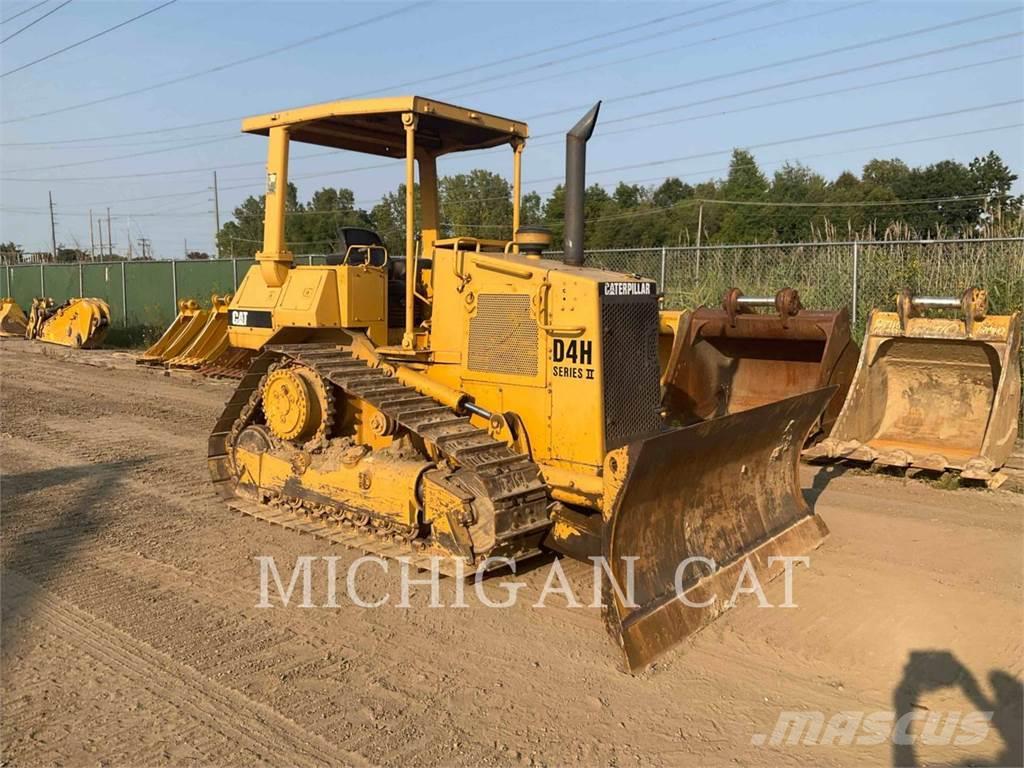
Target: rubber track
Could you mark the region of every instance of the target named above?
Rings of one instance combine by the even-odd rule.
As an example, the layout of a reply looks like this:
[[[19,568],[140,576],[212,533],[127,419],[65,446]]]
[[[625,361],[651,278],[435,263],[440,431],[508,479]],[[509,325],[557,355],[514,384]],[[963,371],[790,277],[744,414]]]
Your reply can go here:
[[[282,508],[272,508],[237,496],[228,460],[232,430],[272,365],[287,360],[309,367],[349,395],[367,401],[406,430],[419,436],[455,465],[473,471],[494,508],[496,529],[504,532],[497,536],[495,550],[547,524],[547,488],[536,464],[526,456],[516,452],[446,406],[406,386],[342,348],[327,343],[268,346],[248,370],[220,416],[209,439],[208,462],[214,486],[232,509],[249,516],[386,557],[409,556],[415,565],[429,568],[431,556],[402,543],[392,542],[333,523],[317,521]]]

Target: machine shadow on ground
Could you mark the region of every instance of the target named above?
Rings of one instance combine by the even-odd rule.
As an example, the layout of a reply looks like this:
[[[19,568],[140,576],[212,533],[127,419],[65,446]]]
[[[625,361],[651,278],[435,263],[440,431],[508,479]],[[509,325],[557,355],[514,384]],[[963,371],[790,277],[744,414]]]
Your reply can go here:
[[[1020,680],[1004,670],[994,669],[988,673],[988,683],[994,694],[987,696],[974,676],[953,653],[947,650],[915,650],[910,652],[902,677],[893,691],[893,706],[896,720],[916,709],[925,709],[918,699],[927,693],[949,688],[958,688],[978,711],[992,713],[990,725],[998,734],[1003,743],[1003,748],[993,761],[971,758],[957,764],[967,766],[1024,766],[1024,689]],[[910,768],[922,765],[914,744],[892,744],[892,765],[896,768]]]
[[[840,463],[833,464],[810,465],[815,471],[811,487],[803,490],[804,499],[813,512],[818,499],[832,481],[842,476],[851,470],[850,466]]]

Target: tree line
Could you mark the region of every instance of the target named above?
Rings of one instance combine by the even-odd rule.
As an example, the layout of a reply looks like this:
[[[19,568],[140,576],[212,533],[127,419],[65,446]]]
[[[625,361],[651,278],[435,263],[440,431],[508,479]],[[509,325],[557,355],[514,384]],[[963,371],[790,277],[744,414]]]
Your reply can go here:
[[[727,176],[691,185],[671,176],[655,186],[619,182],[611,192],[594,183],[585,193],[586,245],[588,249],[730,243],[764,243],[888,237],[969,237],[987,234],[1021,235],[1024,230],[1024,197],[1010,194],[1017,177],[994,151],[964,164],[950,159],[915,168],[898,159],[873,159],[857,174],[847,170],[831,181],[801,163],[787,163],[770,176],[763,172],[750,152],[734,150]],[[286,238],[294,253],[331,253],[337,248],[339,226],[359,226],[378,230],[392,254],[404,252],[405,187],[404,183],[368,210],[357,206],[351,189],[326,187],[316,191],[307,203],[300,202],[296,186],[288,184]],[[502,240],[511,238],[512,194],[511,184],[497,173],[479,169],[438,179],[443,236],[455,234]],[[217,246],[222,257],[252,257],[262,244],[264,198],[251,196],[234,210],[234,218],[219,230]],[[546,199],[534,191],[522,195],[521,223],[551,228],[556,249],[561,240],[565,189],[559,184]]]

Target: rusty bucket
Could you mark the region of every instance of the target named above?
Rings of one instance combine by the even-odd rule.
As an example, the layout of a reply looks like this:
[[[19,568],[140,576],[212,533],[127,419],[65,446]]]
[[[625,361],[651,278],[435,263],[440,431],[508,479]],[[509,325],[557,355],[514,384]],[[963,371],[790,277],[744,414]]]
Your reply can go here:
[[[959,297],[913,296],[907,289],[898,296],[896,312],[872,311],[853,384],[830,437],[805,452],[805,458],[850,460],[889,466],[937,471],[956,470],[965,478],[998,483],[997,471],[1013,451],[1021,399],[1020,347],[1021,343],[1021,314],[988,315],[987,292],[973,287]],[[945,316],[924,316],[925,311],[942,312]]]
[[[836,311],[804,310],[797,291],[787,287],[772,297],[748,297],[735,287],[725,294],[720,308],[700,308],[682,316],[663,377],[664,401],[670,420],[683,426],[743,411],[828,386],[838,387],[818,421],[811,430],[809,440],[828,434],[840,410],[854,374],[859,350],[851,338],[849,314],[845,308]],[[759,308],[771,308],[775,312],[760,312]]]

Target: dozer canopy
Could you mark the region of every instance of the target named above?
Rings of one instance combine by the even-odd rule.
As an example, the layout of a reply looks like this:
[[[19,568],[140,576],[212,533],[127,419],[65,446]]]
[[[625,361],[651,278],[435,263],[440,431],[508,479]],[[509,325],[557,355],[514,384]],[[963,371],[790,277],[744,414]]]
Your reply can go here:
[[[827,386],[836,386],[835,393],[809,435],[827,434],[840,410],[856,367],[857,347],[850,337],[850,321],[846,308],[835,311],[805,310],[795,289],[783,288],[773,297],[748,297],[734,287],[725,294],[720,308],[701,308],[682,315],[663,377],[664,401],[670,420],[682,425],[693,424],[714,417],[737,413]],[[774,312],[757,312],[758,308],[771,308]]]
[[[959,470],[963,477],[991,482],[1014,448],[1021,395],[1020,367],[1021,313],[999,316],[987,314],[987,292],[971,287],[960,297],[916,297],[906,290],[897,297],[897,312],[872,311],[853,385],[829,438],[805,452],[808,458],[842,458],[890,466],[938,471]],[[925,317],[922,312],[955,310],[960,317]]]

